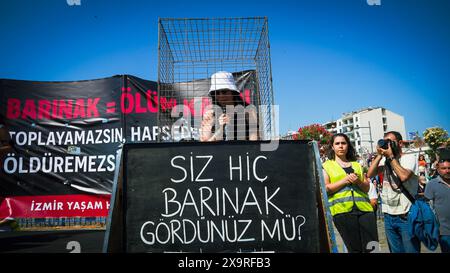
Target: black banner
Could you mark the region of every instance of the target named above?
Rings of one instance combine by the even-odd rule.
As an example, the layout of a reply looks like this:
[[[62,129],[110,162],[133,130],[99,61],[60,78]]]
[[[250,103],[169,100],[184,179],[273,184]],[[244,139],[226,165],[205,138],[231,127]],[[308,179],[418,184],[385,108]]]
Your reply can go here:
[[[188,138],[195,141],[199,139],[198,131],[204,108],[212,102],[208,96],[209,80],[205,79],[192,82],[171,84],[172,92],[163,92],[158,96],[157,83],[128,75],[119,75],[108,78],[93,80],[65,82],[45,82],[12,80],[4,79],[0,80],[0,116],[11,136],[14,150],[2,159],[0,174],[0,190],[3,197],[9,198],[8,205],[4,202],[0,203],[0,217],[41,217],[80,216],[105,216],[109,206],[108,199],[113,187],[117,153],[124,143],[149,143],[157,141],[160,136],[162,142],[180,141],[182,134],[181,129],[172,126],[174,122],[185,117],[183,111],[170,116],[176,106],[186,106],[191,115],[191,133]],[[242,98],[249,103],[256,103],[254,70],[235,73],[238,86],[242,89]],[[157,122],[158,110],[162,118]],[[66,201],[62,200],[60,195],[65,195]],[[90,207],[90,212],[83,209]]]
[[[108,193],[112,185],[112,176],[115,165],[115,152],[124,139],[120,111],[120,97],[123,79],[120,75],[116,77],[90,81],[68,82],[40,82],[5,80],[1,80],[1,98],[2,112],[14,144],[14,152],[5,158],[3,164],[1,190],[6,196],[29,195],[70,194],[83,192],[100,193]]]
[[[0,189],[5,196],[74,194],[79,193],[109,194],[111,192],[116,161],[116,152],[126,141],[147,142],[154,140],[154,134],[159,132],[154,127],[156,123],[157,103],[152,97],[157,87],[156,83],[125,75],[96,80],[67,82],[42,82],[7,80],[1,80],[0,104],[4,106],[1,112],[14,144],[14,152],[5,157],[2,165]]]

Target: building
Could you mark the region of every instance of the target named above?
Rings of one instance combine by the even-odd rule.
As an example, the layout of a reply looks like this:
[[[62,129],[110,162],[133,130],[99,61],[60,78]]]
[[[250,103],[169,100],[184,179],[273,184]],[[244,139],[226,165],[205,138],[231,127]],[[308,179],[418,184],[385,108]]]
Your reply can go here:
[[[398,131],[406,141],[406,129],[403,116],[400,115],[381,107],[371,107],[347,113],[344,113],[341,118],[335,121],[330,121],[322,125],[330,132],[333,133],[344,133],[348,135],[357,152],[362,155],[376,152],[377,141],[382,138],[387,131]]]
[[[286,135],[281,136],[280,139],[283,140],[292,140],[294,139],[294,135],[297,134],[297,131],[295,131],[289,130]]]

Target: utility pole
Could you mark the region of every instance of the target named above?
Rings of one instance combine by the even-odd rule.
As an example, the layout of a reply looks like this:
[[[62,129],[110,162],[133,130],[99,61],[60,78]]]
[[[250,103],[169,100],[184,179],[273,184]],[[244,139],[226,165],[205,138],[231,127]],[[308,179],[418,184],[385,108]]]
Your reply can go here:
[[[373,143],[371,129],[370,121],[368,121],[369,134],[370,138],[371,151],[372,155],[374,151],[373,150]]]
[[[371,151],[372,155],[374,152],[373,145],[373,141],[372,137],[371,128],[370,121],[368,121],[368,126],[363,126],[361,127],[359,126],[355,128],[368,128],[369,130],[369,138],[370,140],[368,142],[370,143]],[[362,133],[361,136],[361,142],[363,142],[362,137]],[[367,140],[365,141],[366,143],[367,141]]]

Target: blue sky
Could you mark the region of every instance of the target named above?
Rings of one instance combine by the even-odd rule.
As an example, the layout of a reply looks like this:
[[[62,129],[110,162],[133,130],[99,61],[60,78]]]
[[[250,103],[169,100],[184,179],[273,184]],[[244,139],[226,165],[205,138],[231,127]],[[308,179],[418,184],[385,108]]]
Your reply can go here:
[[[119,74],[129,74],[150,80],[157,81],[157,67],[158,17],[186,18],[267,16],[269,21],[269,36],[271,44],[272,71],[275,103],[280,105],[280,134],[313,123],[320,123],[339,118],[342,113],[370,106],[382,106],[405,117],[407,132],[416,131],[423,132],[427,127],[440,126],[448,131],[450,127],[450,109],[449,105],[450,75],[450,1],[442,0],[380,0],[381,6],[369,6],[366,0],[252,1],[147,1],[79,0],[81,5],[69,6],[66,0],[45,0],[41,1],[1,0],[0,5],[0,78],[47,81],[85,80],[112,76]]]

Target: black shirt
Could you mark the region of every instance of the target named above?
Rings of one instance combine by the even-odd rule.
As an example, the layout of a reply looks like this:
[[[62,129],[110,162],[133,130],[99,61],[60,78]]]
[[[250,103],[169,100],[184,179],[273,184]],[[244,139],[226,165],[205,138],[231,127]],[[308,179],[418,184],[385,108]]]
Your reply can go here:
[[[354,171],[352,167],[350,166],[351,167],[346,167],[344,168],[343,166],[344,171],[348,174],[354,173]]]

